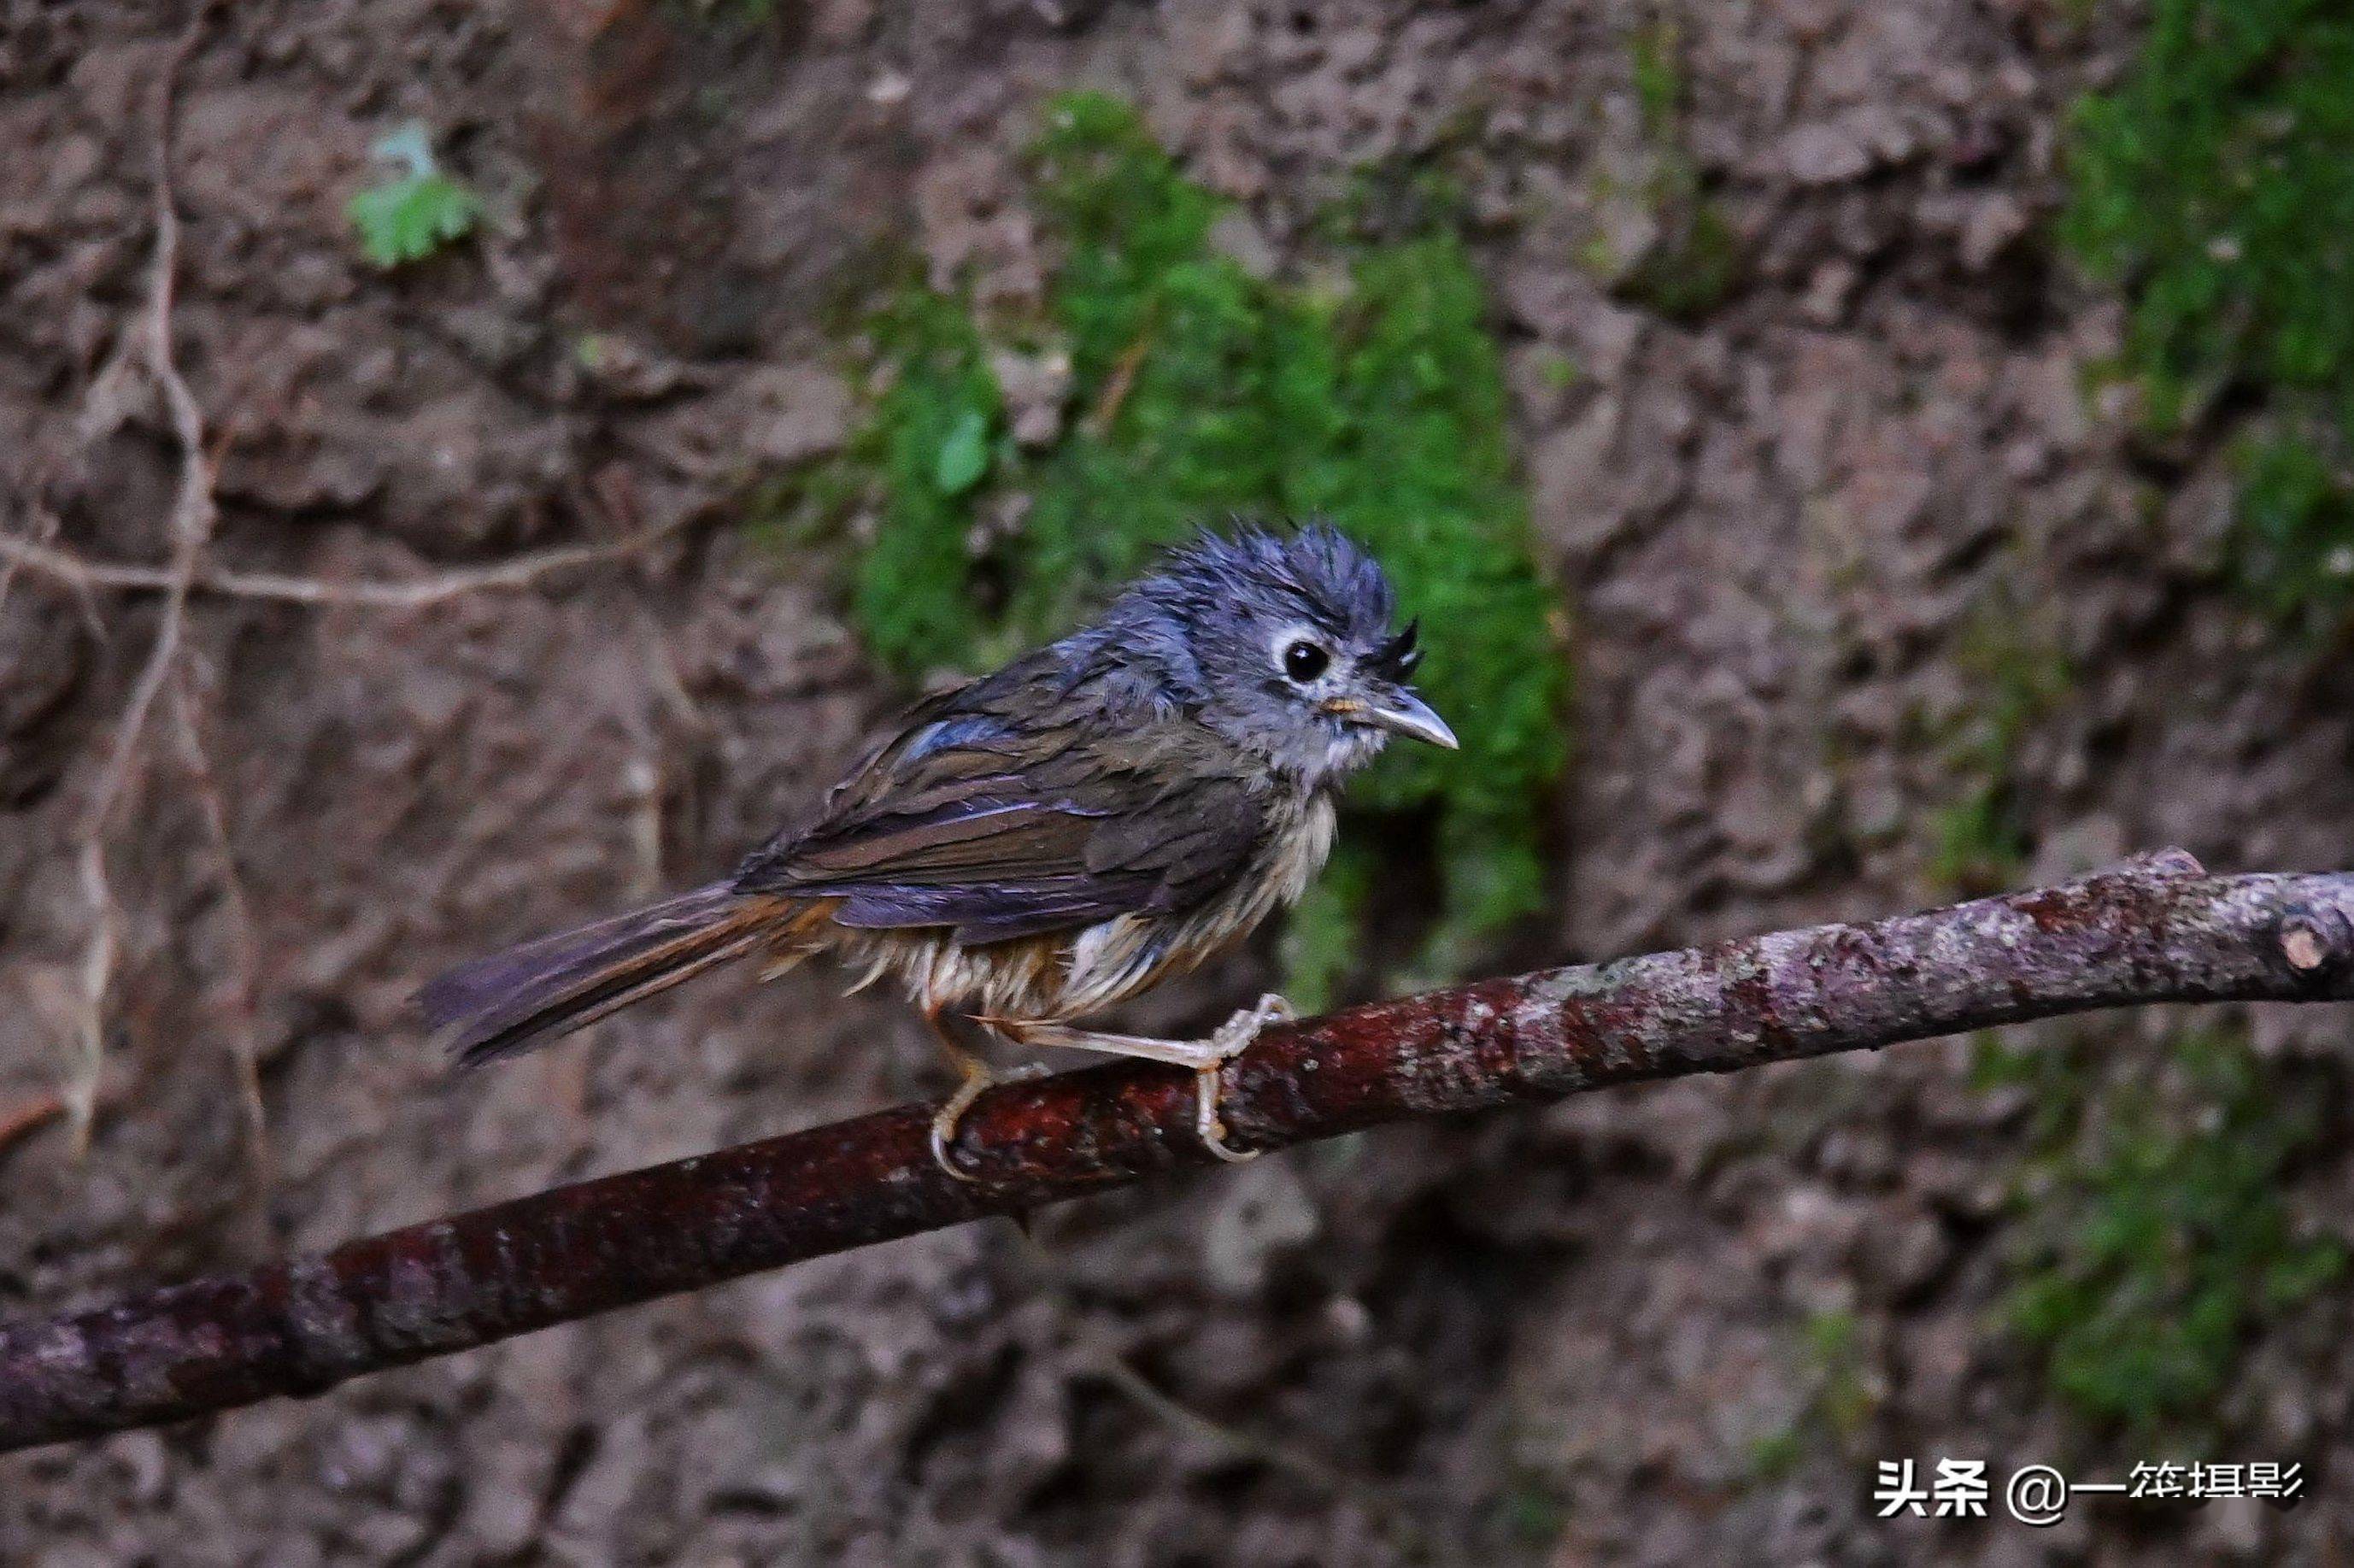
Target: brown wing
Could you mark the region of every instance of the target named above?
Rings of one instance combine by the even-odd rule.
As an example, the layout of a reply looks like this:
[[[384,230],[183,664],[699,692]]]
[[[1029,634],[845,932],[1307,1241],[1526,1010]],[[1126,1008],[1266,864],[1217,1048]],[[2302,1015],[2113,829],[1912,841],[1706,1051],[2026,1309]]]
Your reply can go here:
[[[764,846],[738,869],[737,892],[840,898],[834,920],[859,928],[953,927],[960,940],[973,945],[1083,927],[1127,913],[1172,913],[1198,904],[1243,873],[1265,832],[1265,808],[1211,736],[1181,719],[1107,735],[1077,723],[1025,724],[1020,710],[1055,705],[1022,701],[1000,688],[953,693],[919,709],[907,727],[835,791],[817,825]]]

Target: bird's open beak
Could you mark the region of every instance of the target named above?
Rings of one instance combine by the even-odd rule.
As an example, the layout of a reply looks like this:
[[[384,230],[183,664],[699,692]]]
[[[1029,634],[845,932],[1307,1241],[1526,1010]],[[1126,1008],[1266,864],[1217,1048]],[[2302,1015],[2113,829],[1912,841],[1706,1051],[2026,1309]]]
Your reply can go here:
[[[1414,694],[1401,691],[1394,697],[1379,704],[1368,704],[1352,716],[1360,723],[1384,729],[1448,750],[1459,749],[1458,738],[1438,714]]]

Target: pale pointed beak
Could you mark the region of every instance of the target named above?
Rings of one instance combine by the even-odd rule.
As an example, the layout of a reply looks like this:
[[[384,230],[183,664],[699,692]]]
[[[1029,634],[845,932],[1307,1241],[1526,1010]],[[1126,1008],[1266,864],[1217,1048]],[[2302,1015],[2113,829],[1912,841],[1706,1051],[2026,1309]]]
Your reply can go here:
[[[1384,729],[1448,750],[1460,749],[1457,736],[1437,712],[1411,692],[1401,691],[1379,704],[1368,704],[1353,716],[1360,723]]]

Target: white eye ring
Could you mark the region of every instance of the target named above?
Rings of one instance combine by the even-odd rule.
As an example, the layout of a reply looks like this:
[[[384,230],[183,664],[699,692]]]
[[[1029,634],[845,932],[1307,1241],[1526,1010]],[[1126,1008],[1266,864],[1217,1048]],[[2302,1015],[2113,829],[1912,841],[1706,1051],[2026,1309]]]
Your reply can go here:
[[[1334,654],[1323,638],[1308,626],[1285,627],[1270,642],[1276,667],[1293,685],[1310,686],[1329,672],[1334,661]]]

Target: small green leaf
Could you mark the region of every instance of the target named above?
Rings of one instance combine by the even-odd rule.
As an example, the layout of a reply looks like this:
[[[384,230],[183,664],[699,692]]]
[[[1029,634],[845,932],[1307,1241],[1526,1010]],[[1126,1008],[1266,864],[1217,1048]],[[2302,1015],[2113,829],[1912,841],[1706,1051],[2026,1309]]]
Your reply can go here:
[[[376,156],[405,171],[355,195],[345,209],[366,257],[378,267],[389,268],[425,258],[472,231],[482,210],[480,199],[472,191],[440,173],[433,158],[426,128],[412,122],[382,137],[373,149]]]
[[[971,489],[986,474],[990,463],[987,417],[979,409],[968,409],[960,416],[938,449],[934,470],[935,485],[944,496],[953,497]]]

